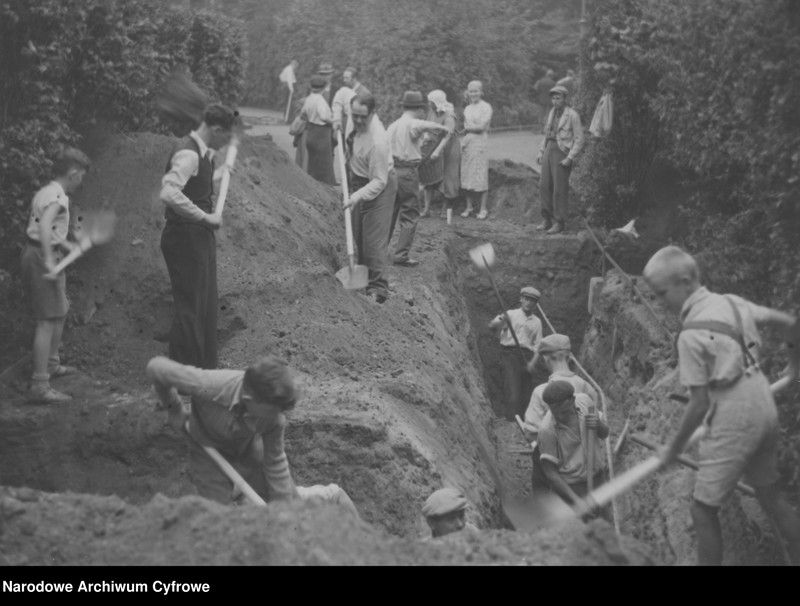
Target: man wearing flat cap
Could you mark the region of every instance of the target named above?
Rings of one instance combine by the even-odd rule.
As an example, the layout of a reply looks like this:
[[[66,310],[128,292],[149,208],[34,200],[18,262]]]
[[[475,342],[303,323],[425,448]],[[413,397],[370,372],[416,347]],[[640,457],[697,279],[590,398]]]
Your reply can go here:
[[[520,308],[509,310],[504,314],[499,314],[488,325],[490,330],[499,331],[501,351],[501,364],[503,371],[505,418],[510,421],[514,421],[515,415],[523,415],[530,399],[532,388],[532,377],[525,366],[533,357],[542,335],[542,324],[534,312],[542,294],[533,286],[526,286],[520,290]],[[509,328],[506,315],[510,321],[513,334]],[[514,334],[519,342],[519,348],[514,339]]]
[[[536,387],[533,391],[525,413],[523,425],[528,434],[529,440],[534,440],[548,410],[543,398],[543,394],[548,385],[555,381],[566,381],[573,385],[576,393],[586,394],[593,402],[597,404],[597,394],[593,387],[585,380],[577,375],[570,366],[572,354],[569,336],[555,333],[542,338],[537,348],[536,355],[528,365],[528,369],[532,374],[539,361],[544,365],[549,373],[548,381]]]
[[[447,127],[438,123],[422,119],[426,114],[429,104],[420,91],[405,91],[401,101],[403,112],[402,116],[390,125],[387,130],[394,168],[396,172],[398,183],[389,235],[389,242],[396,226],[399,222],[399,232],[393,259],[395,265],[410,267],[420,264],[409,256],[420,214],[418,166],[421,162],[423,137],[427,132],[447,132]]]
[[[465,515],[468,502],[463,493],[456,488],[446,487],[436,491],[427,499],[422,509],[423,514],[431,530],[431,538],[438,538],[446,535],[464,530],[480,532],[475,526],[466,522]]]
[[[570,92],[563,85],[557,85],[550,90],[551,101],[553,106],[548,116],[545,126],[545,134],[537,161],[542,166],[540,182],[540,196],[544,221],[536,229],[551,234],[561,233],[565,228],[568,212],[569,177],[575,159],[582,149],[584,141],[583,127],[578,113],[566,104]]]
[[[270,355],[262,358],[245,370],[204,370],[175,362],[165,357],[155,357],[148,363],[146,372],[160,400],[167,409],[170,424],[181,432],[186,431],[187,418],[191,477],[200,495],[223,504],[231,504],[236,496],[232,483],[203,449],[203,445],[213,447],[230,463],[265,501],[293,499],[299,495],[292,479],[284,447],[285,412],[294,407],[297,395],[290,371],[282,359]],[[178,390],[191,396],[191,411],[187,413]]]
[[[596,412],[593,401],[585,394],[576,394],[573,385],[566,381],[555,381],[547,384],[542,396],[550,411],[543,422],[538,435],[539,461],[534,460],[533,479],[534,487],[546,484],[566,502],[575,508],[588,493],[587,448],[587,435],[590,430],[596,431],[593,456],[594,466],[594,486],[604,482],[605,459],[602,441],[608,436],[609,430],[600,413]]]

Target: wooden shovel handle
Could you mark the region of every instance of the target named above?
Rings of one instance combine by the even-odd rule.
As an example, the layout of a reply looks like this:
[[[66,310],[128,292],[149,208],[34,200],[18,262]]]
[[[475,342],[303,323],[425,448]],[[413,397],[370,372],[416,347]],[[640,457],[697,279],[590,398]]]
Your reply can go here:
[[[234,165],[238,151],[239,142],[238,137],[233,137],[226,153],[226,158],[221,179],[219,192],[214,211],[214,215],[221,217],[223,212],[229,188],[231,175],[230,170]]]

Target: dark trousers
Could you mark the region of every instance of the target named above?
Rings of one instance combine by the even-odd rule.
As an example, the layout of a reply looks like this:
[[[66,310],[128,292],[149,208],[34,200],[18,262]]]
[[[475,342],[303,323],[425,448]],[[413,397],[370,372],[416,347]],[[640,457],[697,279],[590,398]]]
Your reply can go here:
[[[569,177],[572,169],[563,167],[558,164],[567,157],[559,148],[555,141],[548,141],[543,157],[542,168],[540,180],[540,197],[543,218],[557,221],[561,223],[566,223],[568,215]]]
[[[169,357],[178,362],[206,369],[217,368],[217,324],[218,302],[215,235],[213,231],[196,223],[167,222],[162,233],[161,248],[167,267],[170,279],[174,304],[174,315],[169,338]]]
[[[390,241],[395,228],[398,223],[400,228],[394,254],[394,262],[407,261],[414,237],[418,220],[420,215],[419,200],[419,181],[416,167],[404,167],[395,169],[397,175],[398,185],[391,221],[391,225],[387,241]]]
[[[362,201],[355,205],[352,213],[354,238],[358,251],[358,263],[367,266],[369,271],[369,282],[367,288],[367,293],[374,292],[383,297],[388,297],[388,281],[385,273],[392,216],[398,185],[395,171],[390,171],[387,185],[378,197],[372,200]]]
[[[533,392],[532,378],[520,356],[519,349],[515,345],[511,347],[502,347],[501,360],[503,372],[505,418],[511,422],[517,414],[523,418]],[[532,351],[522,348],[525,363],[529,362],[534,355]]]

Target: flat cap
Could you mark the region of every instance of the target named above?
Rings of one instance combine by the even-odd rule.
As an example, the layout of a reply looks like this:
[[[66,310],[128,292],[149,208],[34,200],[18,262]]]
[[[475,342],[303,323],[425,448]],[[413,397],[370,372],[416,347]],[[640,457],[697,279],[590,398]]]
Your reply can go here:
[[[543,337],[538,346],[537,353],[543,354],[546,353],[552,353],[560,351],[571,351],[571,345],[569,337],[565,335],[556,333]]]
[[[569,94],[569,92],[567,88],[561,85],[557,85],[550,89],[549,93],[550,95],[557,94],[561,94],[565,96],[566,98]]]
[[[566,381],[553,381],[547,385],[542,395],[542,398],[546,404],[551,405],[558,404],[571,397],[574,395],[574,388],[572,384]]]
[[[461,491],[455,488],[448,487],[437,490],[426,501],[422,509],[423,516],[430,517],[440,516],[464,510],[467,506],[467,500]]]
[[[541,293],[535,288],[531,286],[527,286],[522,288],[520,292],[520,296],[522,296],[533,299],[537,301],[541,299]]]

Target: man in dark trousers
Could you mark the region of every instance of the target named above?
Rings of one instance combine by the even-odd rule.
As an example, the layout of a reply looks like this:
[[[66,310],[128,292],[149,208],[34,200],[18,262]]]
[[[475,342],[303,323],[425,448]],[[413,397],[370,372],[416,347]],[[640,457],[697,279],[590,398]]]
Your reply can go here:
[[[425,132],[446,132],[448,128],[440,124],[422,119],[428,108],[428,103],[420,91],[406,91],[401,101],[403,112],[400,118],[390,125],[387,130],[394,166],[398,180],[398,188],[395,200],[389,235],[389,241],[396,225],[399,221],[400,229],[393,259],[395,265],[413,267],[419,264],[417,260],[409,258],[418,220],[420,215],[419,200],[419,180],[417,170],[422,158],[421,146]]]
[[[169,336],[169,355],[173,360],[200,368],[213,369],[217,367],[217,316],[218,304],[215,231],[221,226],[221,218],[213,214],[213,181],[220,173],[215,176],[212,152],[229,143],[237,113],[222,105],[214,104],[206,107],[201,125],[181,141],[167,162],[166,173],[162,180],[160,198],[166,205],[166,223],[162,233],[161,248],[167,267],[171,283],[175,312]]]

